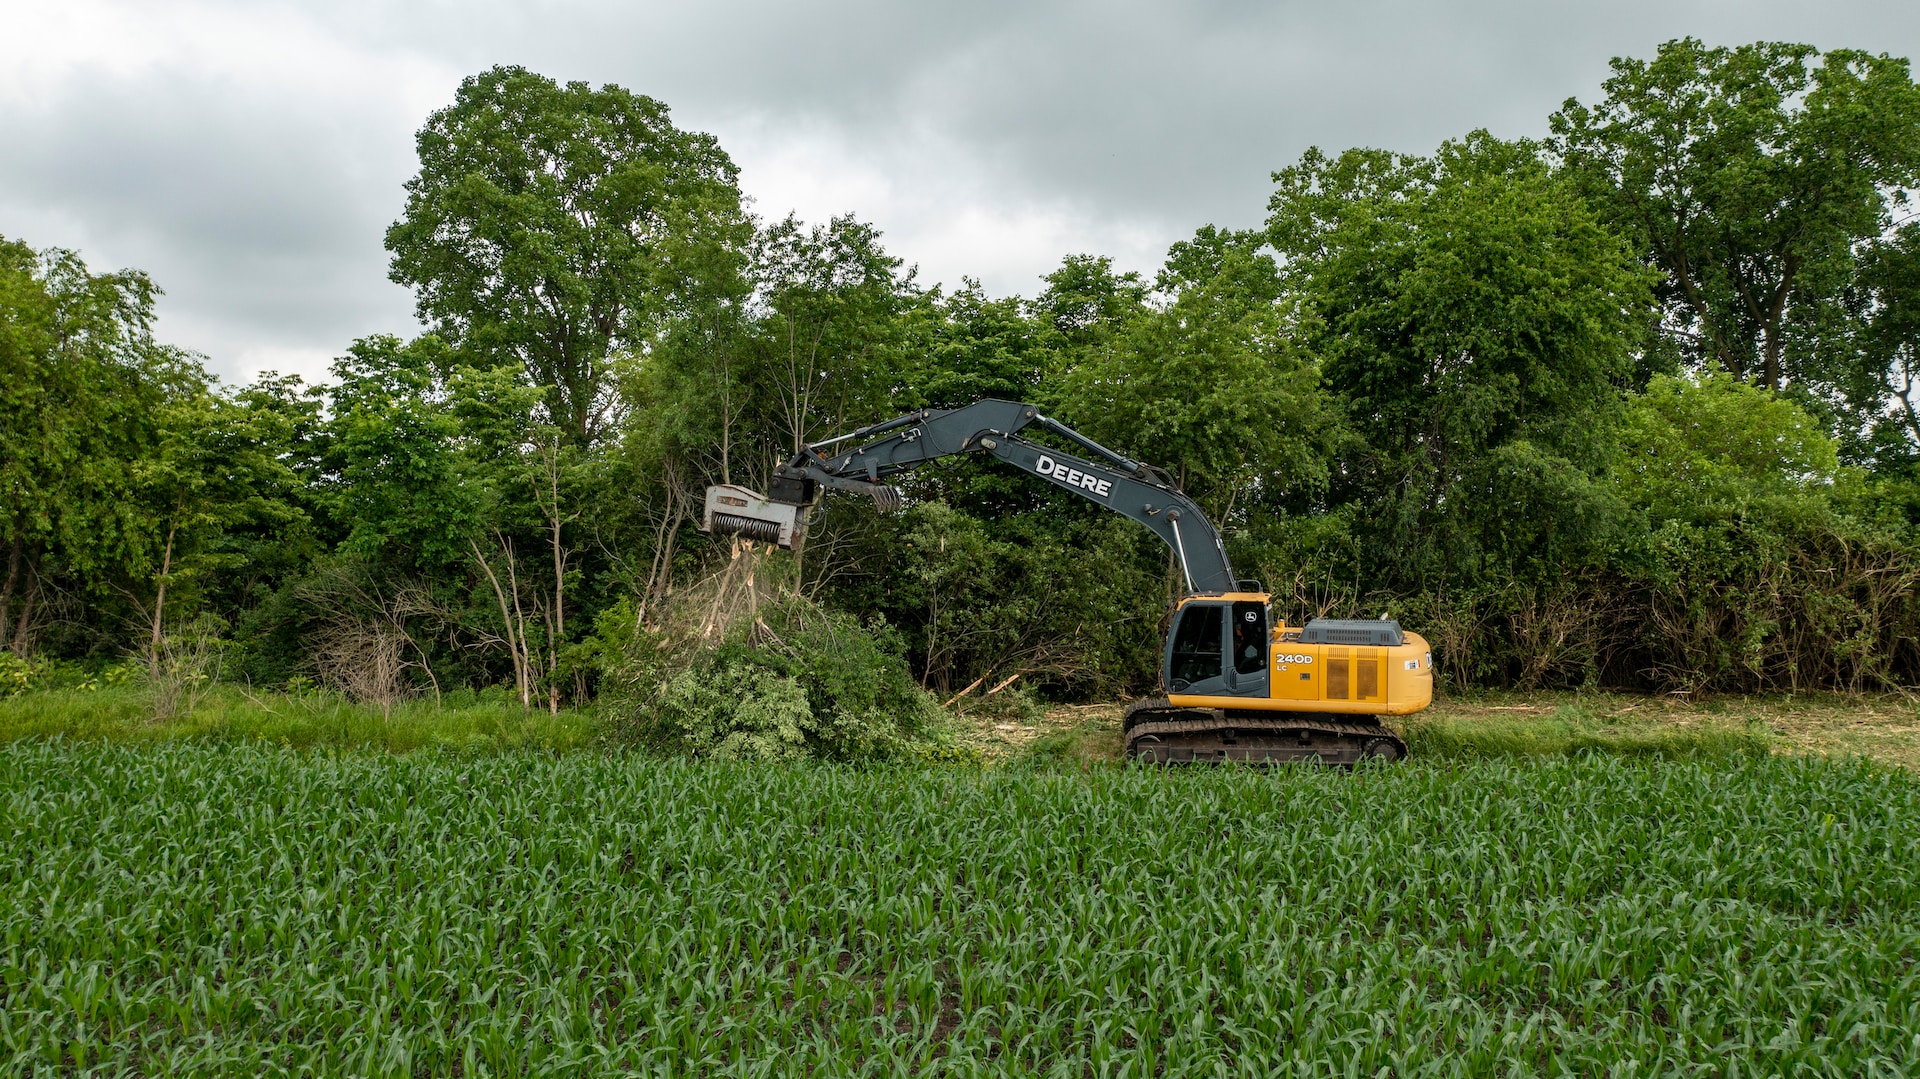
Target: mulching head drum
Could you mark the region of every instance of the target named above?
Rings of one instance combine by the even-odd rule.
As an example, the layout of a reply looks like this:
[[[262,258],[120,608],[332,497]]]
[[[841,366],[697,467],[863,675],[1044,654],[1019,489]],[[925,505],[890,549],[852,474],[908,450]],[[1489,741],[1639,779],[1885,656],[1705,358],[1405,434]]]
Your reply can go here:
[[[739,485],[717,485],[708,487],[700,530],[718,536],[732,535],[800,551],[804,542],[809,507],[773,501]]]

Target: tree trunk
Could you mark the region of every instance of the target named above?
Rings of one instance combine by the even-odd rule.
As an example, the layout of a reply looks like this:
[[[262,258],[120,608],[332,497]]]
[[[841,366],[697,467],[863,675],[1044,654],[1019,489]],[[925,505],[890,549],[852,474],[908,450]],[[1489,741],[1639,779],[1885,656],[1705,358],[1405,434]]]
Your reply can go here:
[[[26,578],[27,584],[24,590],[20,611],[12,636],[10,650],[17,656],[25,658],[28,651],[28,634],[37,599],[40,593],[38,570],[40,552],[36,550],[28,560]],[[0,631],[5,631],[4,623],[0,623]]]
[[[1914,380],[1912,358],[1914,346],[1902,346],[1899,350],[1903,384],[1895,393],[1900,402],[1909,431],[1920,444],[1920,419],[1911,400],[1911,395],[1914,388]]]
[[[677,528],[683,516],[681,491],[678,481],[678,468],[670,456],[664,463],[663,478],[667,503],[656,532],[656,541],[647,582],[635,613],[636,630],[645,628],[647,615],[658,603],[663,602],[672,580],[672,561],[677,535]]]
[[[503,589],[491,566],[478,547],[477,542],[470,540],[470,545],[477,561],[486,575],[495,594],[503,622],[503,628],[513,664],[517,691],[523,701],[523,709],[527,706],[528,694],[528,679],[523,658],[523,649],[516,639],[515,620]]]
[[[549,463],[549,492],[552,500],[550,517],[552,554],[555,572],[553,629],[548,649],[549,699],[550,714],[557,714],[559,690],[554,678],[558,669],[558,652],[564,636],[564,568],[566,559],[561,540],[562,519],[560,514],[558,484],[558,445],[555,444]]]
[[[534,676],[533,659],[526,632],[527,624],[517,582],[517,560],[511,546],[503,540],[502,544],[507,555],[508,582],[522,663],[527,675],[521,686],[522,711],[530,710],[531,703],[532,680]]]
[[[14,535],[10,546],[7,571],[3,587],[0,587],[0,631],[10,624],[9,619],[12,601],[18,585],[23,559],[25,536],[23,515],[16,515]]]
[[[177,526],[170,526],[163,552],[163,560],[158,579],[156,601],[153,609],[148,654],[149,669],[153,669],[157,663],[163,636],[164,608],[171,562],[171,554],[175,539]]]

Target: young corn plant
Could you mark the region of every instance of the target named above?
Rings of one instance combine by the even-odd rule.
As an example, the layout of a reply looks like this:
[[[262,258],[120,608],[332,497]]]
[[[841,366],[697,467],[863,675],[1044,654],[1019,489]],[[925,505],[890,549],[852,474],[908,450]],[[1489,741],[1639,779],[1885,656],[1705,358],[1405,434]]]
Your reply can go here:
[[[944,769],[702,763],[597,753],[288,752],[260,746],[178,742],[143,748],[22,740],[0,753],[0,1070],[8,1074],[382,1075],[681,1074],[1468,1075],[1908,1075],[1920,1052],[1920,783],[1904,772],[1777,758],[1483,760],[1352,771]]]

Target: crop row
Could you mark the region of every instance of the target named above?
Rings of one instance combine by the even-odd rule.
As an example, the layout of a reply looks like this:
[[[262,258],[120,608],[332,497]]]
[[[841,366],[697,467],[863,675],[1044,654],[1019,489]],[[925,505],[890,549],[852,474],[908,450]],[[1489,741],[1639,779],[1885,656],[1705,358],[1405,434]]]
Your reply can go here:
[[[1907,1075],[1920,1049],[1920,785],[1905,773],[1777,759],[1711,763],[1585,759],[1363,770],[1038,772],[726,767],[597,754],[315,754],[182,743],[141,749],[24,741],[0,749],[0,1070],[168,1074],[894,1074],[1671,1074]]]

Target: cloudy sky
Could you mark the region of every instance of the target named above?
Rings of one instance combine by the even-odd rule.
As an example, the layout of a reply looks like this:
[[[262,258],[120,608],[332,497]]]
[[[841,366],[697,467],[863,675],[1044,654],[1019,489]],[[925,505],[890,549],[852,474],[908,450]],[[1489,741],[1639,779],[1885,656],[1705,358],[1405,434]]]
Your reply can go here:
[[[1107,253],[1129,268],[1152,270],[1167,245],[1205,222],[1245,226],[1262,219],[1270,174],[1311,146],[1371,145],[1419,152],[1479,126],[1504,136],[1544,134],[1546,116],[1571,94],[1592,101],[1612,55],[1650,56],[1660,41],[1689,34],[1720,45],[1770,38],[1920,55],[1920,5],[1911,0],[1550,2],[1546,0],[1124,3],[638,2],[465,0],[456,2],[0,0],[0,235],[78,250],[95,268],[142,267],[162,284],[162,338],[200,351],[229,380],[272,368],[315,376],[355,336],[415,330],[410,293],[387,281],[382,233],[402,207],[415,130],[468,73],[513,62],[561,79],[616,83],[668,102],[679,125],[714,132],[740,165],[744,187],[761,215],[855,213],[883,229],[892,252],[919,266],[924,283],[976,276],[995,294],[1033,293],[1037,277],[1071,252]]]

